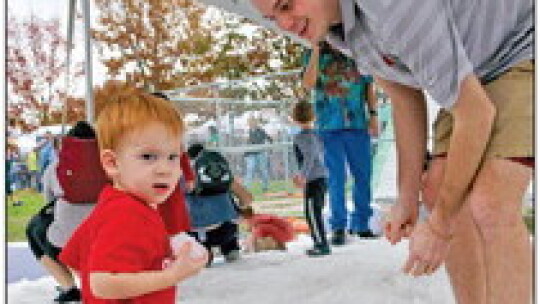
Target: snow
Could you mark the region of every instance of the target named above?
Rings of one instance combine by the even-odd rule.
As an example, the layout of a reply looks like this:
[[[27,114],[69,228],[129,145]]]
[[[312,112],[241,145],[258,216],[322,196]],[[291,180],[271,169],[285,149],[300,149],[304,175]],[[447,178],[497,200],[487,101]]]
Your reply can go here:
[[[179,297],[177,303],[198,304],[255,303],[259,304],[292,303],[326,304],[331,303],[407,303],[420,304],[425,303],[454,304],[452,292],[444,270],[440,270],[430,277],[414,278],[404,275],[400,271],[407,255],[407,242],[402,243],[393,247],[383,239],[371,240],[349,239],[349,243],[341,247],[333,247],[332,255],[315,258],[308,257],[303,253],[311,244],[310,238],[302,234],[298,239],[290,244],[287,252],[270,251],[258,253],[244,253],[239,261],[232,263],[225,263],[221,257],[217,257],[212,267],[205,269],[199,274],[181,283],[179,287]],[[8,302],[13,304],[44,303],[53,299],[55,283],[50,276],[33,281],[21,281],[8,285]]]

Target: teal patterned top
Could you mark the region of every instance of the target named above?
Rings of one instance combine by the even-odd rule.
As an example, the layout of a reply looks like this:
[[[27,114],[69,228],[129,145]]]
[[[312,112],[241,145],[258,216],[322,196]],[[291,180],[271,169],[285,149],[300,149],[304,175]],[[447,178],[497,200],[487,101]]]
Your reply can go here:
[[[314,100],[316,116],[316,125],[319,130],[356,129],[366,129],[368,121],[366,97],[367,95],[367,85],[373,82],[372,76],[360,74],[357,69],[354,60],[347,57],[337,51],[329,49],[321,49],[316,85],[314,89]],[[304,53],[302,59],[304,67],[308,65],[311,54],[311,50],[307,49]]]

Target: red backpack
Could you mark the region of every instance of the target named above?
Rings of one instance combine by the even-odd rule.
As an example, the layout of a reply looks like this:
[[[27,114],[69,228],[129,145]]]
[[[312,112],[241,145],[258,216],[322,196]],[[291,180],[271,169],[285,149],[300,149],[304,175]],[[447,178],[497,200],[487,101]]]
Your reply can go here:
[[[71,136],[64,136],[58,158],[57,177],[64,194],[63,198],[68,202],[73,204],[82,203],[96,203],[99,195],[102,189],[108,181],[106,174],[101,165],[97,141],[96,139],[84,139]]]

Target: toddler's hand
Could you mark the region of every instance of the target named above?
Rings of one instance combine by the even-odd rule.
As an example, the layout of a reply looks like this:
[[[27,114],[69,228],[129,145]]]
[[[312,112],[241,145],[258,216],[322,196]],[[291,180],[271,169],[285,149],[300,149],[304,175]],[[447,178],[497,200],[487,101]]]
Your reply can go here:
[[[174,236],[170,240],[174,255],[178,255],[179,250],[184,243],[191,243],[191,250],[189,254],[191,258],[195,258],[202,257],[207,251],[205,247],[200,244],[197,240],[190,236],[186,233],[181,233]]]
[[[208,258],[208,253],[205,251],[203,254],[196,258],[192,257],[192,253],[194,244],[191,242],[185,242],[181,244],[179,249],[175,252],[176,258],[166,270],[172,275],[175,281],[180,281],[184,279],[192,276],[198,273],[207,264]]]

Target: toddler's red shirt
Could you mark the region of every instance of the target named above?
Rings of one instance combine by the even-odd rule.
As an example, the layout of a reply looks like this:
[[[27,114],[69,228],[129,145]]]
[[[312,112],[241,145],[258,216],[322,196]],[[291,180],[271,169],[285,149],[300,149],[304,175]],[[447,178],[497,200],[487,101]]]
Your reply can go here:
[[[175,303],[176,286],[172,286],[165,289],[140,296],[135,298],[122,300],[106,300],[96,298],[91,292],[89,285],[89,274],[93,272],[130,273],[164,269],[172,259],[172,251],[164,224],[158,212],[142,202],[127,194],[110,186],[106,186],[101,193],[97,204],[91,215],[78,227],[60,254],[60,260],[68,266],[78,271],[81,276],[83,303],[87,304],[100,303],[128,303],[136,304]]]

